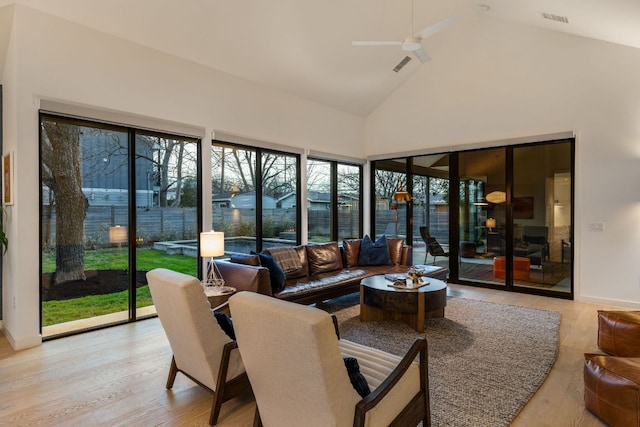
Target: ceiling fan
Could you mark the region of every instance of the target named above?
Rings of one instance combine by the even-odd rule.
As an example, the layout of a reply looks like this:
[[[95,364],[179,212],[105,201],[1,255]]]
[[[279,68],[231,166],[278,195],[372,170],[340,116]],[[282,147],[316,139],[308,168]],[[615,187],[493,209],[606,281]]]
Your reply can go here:
[[[401,46],[402,51],[412,52],[419,61],[424,63],[432,59],[424,49],[421,44],[423,40],[449,27],[459,21],[461,17],[455,16],[447,18],[416,33],[413,30],[413,1],[411,1],[411,15],[410,36],[400,41],[352,41],[352,45],[357,46]],[[393,71],[399,71],[398,66],[401,68],[411,59],[407,56]]]

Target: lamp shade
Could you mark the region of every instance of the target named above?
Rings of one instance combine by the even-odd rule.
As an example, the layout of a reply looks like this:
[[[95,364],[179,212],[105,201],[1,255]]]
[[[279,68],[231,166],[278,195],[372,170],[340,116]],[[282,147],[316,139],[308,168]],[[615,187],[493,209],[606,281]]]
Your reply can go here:
[[[109,239],[110,243],[118,243],[118,244],[127,242],[127,228],[119,225],[109,227]]]
[[[208,232],[204,232],[200,233],[200,257],[213,257],[220,256],[224,255],[224,232],[217,232],[213,231]]]
[[[495,218],[488,218],[486,221],[486,227],[489,228],[495,228],[496,226],[496,222]]]
[[[486,200],[491,203],[498,204],[507,202],[506,201],[506,193],[502,191],[494,191],[486,195]]]
[[[411,195],[406,191],[402,190],[399,190],[395,192],[393,197],[396,202],[404,202],[411,201],[412,199]]]

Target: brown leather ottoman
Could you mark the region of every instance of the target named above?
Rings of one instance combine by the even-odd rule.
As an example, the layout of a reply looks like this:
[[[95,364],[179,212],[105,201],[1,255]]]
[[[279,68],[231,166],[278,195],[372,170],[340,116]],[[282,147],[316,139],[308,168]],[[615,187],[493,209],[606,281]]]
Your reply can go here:
[[[606,311],[600,310],[598,313],[598,347],[603,351],[611,355],[629,357],[640,357],[640,311]]]
[[[585,354],[584,375],[584,399],[586,408],[612,427],[640,426],[640,358],[627,358],[595,354]]]

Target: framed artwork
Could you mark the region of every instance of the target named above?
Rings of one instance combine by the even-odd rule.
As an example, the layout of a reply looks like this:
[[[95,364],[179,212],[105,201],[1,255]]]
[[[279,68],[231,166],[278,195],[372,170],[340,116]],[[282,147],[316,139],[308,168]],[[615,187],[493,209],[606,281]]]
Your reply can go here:
[[[513,215],[514,219],[534,219],[534,197],[513,197]]]
[[[14,200],[13,189],[13,152],[10,152],[2,156],[2,172],[3,194],[3,205],[12,205]]]

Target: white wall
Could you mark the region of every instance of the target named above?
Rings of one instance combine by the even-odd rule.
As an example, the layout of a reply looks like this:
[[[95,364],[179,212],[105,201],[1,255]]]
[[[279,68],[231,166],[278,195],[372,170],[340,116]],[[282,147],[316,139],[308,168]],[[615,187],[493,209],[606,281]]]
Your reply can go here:
[[[39,344],[39,280],[38,263],[39,243],[38,106],[41,100],[53,100],[169,121],[183,123],[201,129],[205,148],[213,129],[304,149],[321,147],[325,151],[356,158],[364,158],[364,119],[348,114],[170,56],[54,17],[17,4],[3,75],[5,124],[4,137],[5,151],[14,150],[16,155],[16,204],[9,209],[10,218],[7,227],[10,249],[4,261],[3,312],[5,334],[15,349]],[[15,296],[16,308],[11,304]]]
[[[366,119],[365,134],[368,156],[375,156],[390,152],[422,150],[426,152],[448,151],[455,146],[566,131],[576,131],[575,265],[576,299],[632,307],[640,306],[640,50],[588,39],[513,24],[485,17],[463,23],[455,41],[440,51],[431,51],[434,60],[425,65]],[[607,225],[604,232],[589,231],[589,223],[602,221]]]

